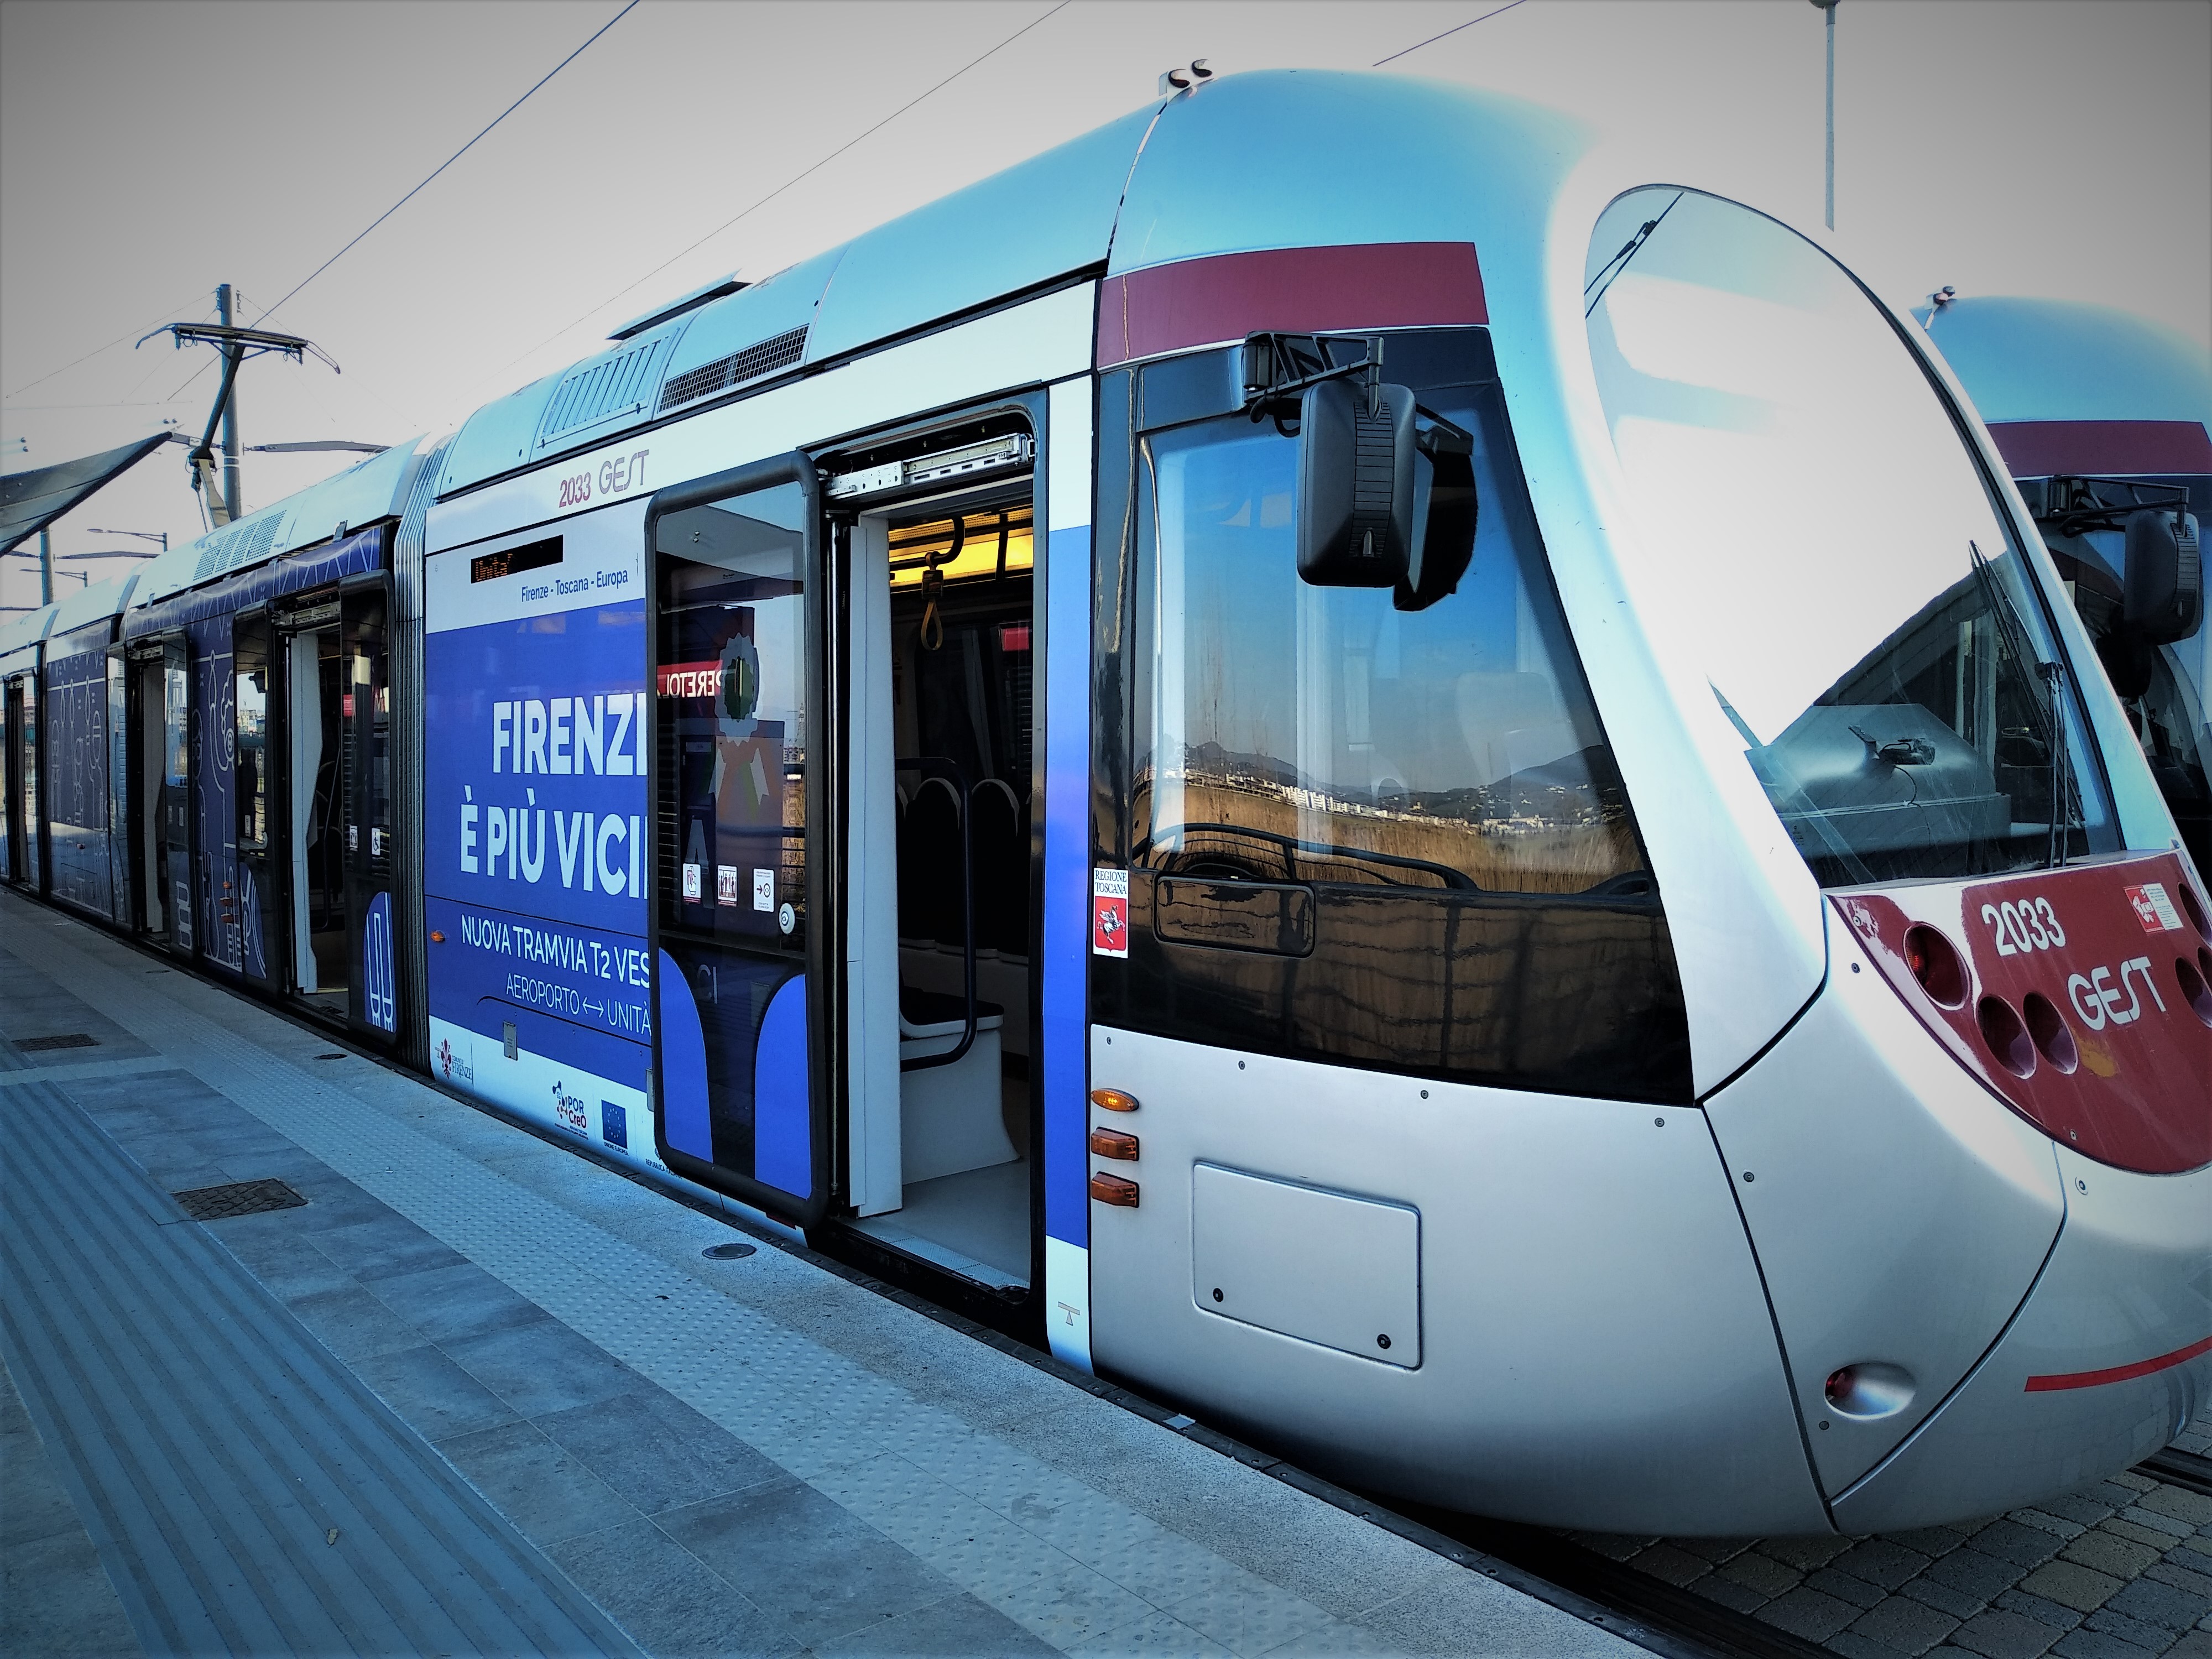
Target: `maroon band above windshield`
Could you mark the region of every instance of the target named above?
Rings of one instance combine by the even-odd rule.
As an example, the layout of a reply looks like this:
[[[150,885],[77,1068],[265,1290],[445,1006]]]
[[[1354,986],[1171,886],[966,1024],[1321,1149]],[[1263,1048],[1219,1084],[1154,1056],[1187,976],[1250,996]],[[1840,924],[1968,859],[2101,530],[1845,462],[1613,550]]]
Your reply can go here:
[[[2184,421],[2020,421],[1991,423],[1989,429],[2013,477],[2024,478],[2055,475],[2195,475],[2212,473],[2212,440],[2201,422]]]
[[[1304,332],[1485,324],[1488,318],[1475,248],[1468,243],[1426,242],[1295,248],[1222,255],[1157,266],[1106,279],[1101,295],[1097,352],[1098,368],[1200,346],[1240,340],[1261,330]]]

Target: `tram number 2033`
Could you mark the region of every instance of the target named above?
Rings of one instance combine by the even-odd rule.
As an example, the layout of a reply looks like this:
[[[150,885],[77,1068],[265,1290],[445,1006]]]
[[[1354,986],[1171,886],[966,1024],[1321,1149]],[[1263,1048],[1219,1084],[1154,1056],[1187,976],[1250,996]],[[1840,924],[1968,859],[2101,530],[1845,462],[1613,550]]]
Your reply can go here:
[[[1990,925],[1999,956],[2027,955],[2038,950],[2063,947],[2067,939],[2048,898],[2036,897],[2015,902],[1982,905],[1981,918]]]

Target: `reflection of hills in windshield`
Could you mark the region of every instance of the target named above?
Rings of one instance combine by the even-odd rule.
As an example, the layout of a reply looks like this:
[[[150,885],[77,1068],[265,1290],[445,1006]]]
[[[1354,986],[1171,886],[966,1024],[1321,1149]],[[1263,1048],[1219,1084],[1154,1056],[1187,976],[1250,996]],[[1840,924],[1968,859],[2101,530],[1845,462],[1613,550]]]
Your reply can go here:
[[[1278,796],[1301,810],[1387,820],[1443,821],[1495,834],[1551,830],[1568,825],[1599,825],[1626,818],[1626,802],[1617,779],[1611,777],[1609,754],[1601,744],[1516,772],[1489,784],[1429,791],[1408,790],[1387,776],[1368,791],[1334,782],[1314,783],[1279,757],[1231,751],[1212,741],[1186,748],[1186,783],[1212,783],[1241,793]]]
[[[1642,866],[1620,787],[1600,744],[1485,784],[1438,791],[1399,790],[1389,779],[1364,792],[1331,783],[1316,788],[1279,757],[1231,751],[1211,742],[1187,748],[1178,824],[1158,823],[1159,852],[1170,867],[1197,860],[1249,865],[1249,875],[1260,879],[1435,885],[1439,878],[1416,873],[1415,865],[1463,872],[1480,890],[1537,893],[1578,893]],[[1136,779],[1139,821],[1157,811],[1152,771],[1146,767]],[[1291,842],[1324,843],[1301,850],[1291,850]],[[1380,855],[1388,864],[1365,861],[1362,854]],[[1254,830],[1264,842],[1237,834]]]

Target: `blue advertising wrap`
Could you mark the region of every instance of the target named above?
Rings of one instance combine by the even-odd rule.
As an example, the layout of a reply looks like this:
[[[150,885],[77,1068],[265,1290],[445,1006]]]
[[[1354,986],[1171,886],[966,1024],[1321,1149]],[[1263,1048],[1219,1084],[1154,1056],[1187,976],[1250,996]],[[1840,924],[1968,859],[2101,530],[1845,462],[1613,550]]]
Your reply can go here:
[[[106,656],[108,625],[105,622],[49,644],[44,675],[50,873],[53,896],[106,917],[112,907],[108,812],[110,744],[107,726]]]
[[[432,1069],[453,1085],[632,1158],[650,1159],[653,1137],[630,1120],[648,1108],[651,974],[644,895],[648,814],[644,599],[635,573],[642,562],[635,513],[611,523],[574,523],[532,545],[543,564],[468,550],[432,556],[424,667],[427,750],[423,863]]]

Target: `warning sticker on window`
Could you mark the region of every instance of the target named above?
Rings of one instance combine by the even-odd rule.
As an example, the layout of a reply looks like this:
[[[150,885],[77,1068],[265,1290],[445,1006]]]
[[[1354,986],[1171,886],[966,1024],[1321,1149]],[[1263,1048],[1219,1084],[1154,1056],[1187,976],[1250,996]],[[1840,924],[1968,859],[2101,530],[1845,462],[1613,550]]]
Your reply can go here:
[[[2180,915],[2161,884],[2148,884],[2142,886],[2130,886],[2125,889],[2126,895],[2145,932],[2154,933],[2181,930],[2183,923]]]
[[[1126,958],[1128,954],[1128,877],[1127,870],[1094,869],[1092,949],[1096,955]]]

